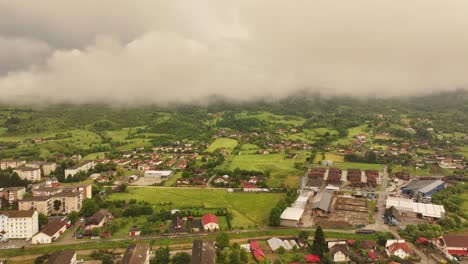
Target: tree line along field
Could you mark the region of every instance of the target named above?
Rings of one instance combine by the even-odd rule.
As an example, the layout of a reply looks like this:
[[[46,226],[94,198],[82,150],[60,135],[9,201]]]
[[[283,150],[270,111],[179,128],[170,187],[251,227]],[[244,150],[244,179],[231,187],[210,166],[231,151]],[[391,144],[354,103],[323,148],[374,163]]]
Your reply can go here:
[[[270,210],[276,205],[279,200],[284,198],[286,194],[280,193],[264,193],[260,194],[254,193],[229,193],[225,190],[217,189],[207,189],[158,187],[129,187],[127,193],[116,193],[111,195],[108,199],[115,200],[126,200],[135,199],[138,201],[146,201],[153,205],[156,210],[164,209],[168,210],[172,209],[195,208],[203,207],[212,208],[226,208],[234,216],[230,224],[234,227],[240,227],[267,226]]]

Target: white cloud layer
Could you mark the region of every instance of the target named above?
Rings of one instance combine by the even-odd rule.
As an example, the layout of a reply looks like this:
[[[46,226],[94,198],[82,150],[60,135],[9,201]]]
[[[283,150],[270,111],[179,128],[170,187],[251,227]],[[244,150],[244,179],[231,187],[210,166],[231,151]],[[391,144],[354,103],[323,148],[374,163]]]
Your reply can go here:
[[[99,102],[126,104],[198,100],[214,94],[240,99],[271,96],[278,97],[302,89],[329,94],[345,94],[361,96],[383,96],[410,95],[468,87],[468,3],[464,0],[420,0],[398,1],[355,0],[351,1],[325,0],[298,0],[293,2],[268,0],[220,1],[89,0],[77,1],[50,0],[36,1],[16,1],[0,0],[0,80],[1,102],[72,102],[76,103]]]

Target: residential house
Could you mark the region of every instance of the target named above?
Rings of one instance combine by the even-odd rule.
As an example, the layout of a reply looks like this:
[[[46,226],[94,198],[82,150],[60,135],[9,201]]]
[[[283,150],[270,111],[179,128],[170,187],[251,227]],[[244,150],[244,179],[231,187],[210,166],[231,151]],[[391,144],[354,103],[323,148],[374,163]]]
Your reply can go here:
[[[16,172],[21,179],[27,180],[32,182],[36,182],[41,180],[41,171],[39,168],[23,167],[19,167],[12,170],[15,172]]]
[[[8,239],[21,238],[26,239],[30,238],[39,231],[38,212],[31,210],[29,211],[0,211],[0,239]]]
[[[63,234],[67,229],[67,222],[61,221],[62,220],[57,220],[47,225],[39,232],[32,237],[31,243],[34,244],[49,244],[53,242]]]
[[[468,235],[464,234],[448,234],[440,237],[435,241],[436,246],[438,246],[444,253],[449,254],[453,256],[467,257],[468,255]]]
[[[143,164],[139,164],[137,168],[138,170],[143,171],[147,171],[151,169],[151,166],[149,164],[141,163]]]
[[[254,184],[243,184],[243,191],[246,192],[268,192],[270,191],[266,188],[262,188]]]
[[[137,244],[132,244],[128,246],[125,252],[122,261],[119,263],[124,264],[149,264],[150,260],[149,245],[145,243],[139,243]]]
[[[127,234],[131,237],[141,236],[141,229],[136,227],[134,227],[129,230],[129,234]]]
[[[203,227],[205,231],[214,231],[219,230],[219,223],[216,215],[209,213],[202,216],[202,221]]]
[[[93,215],[87,219],[86,224],[86,229],[100,228],[104,226],[106,222],[112,219],[112,215],[105,209],[101,209]]]
[[[194,264],[215,264],[216,256],[214,244],[214,242],[212,241],[193,240],[192,253],[192,259],[191,263]]]
[[[330,241],[328,242],[328,246],[330,253],[331,257],[332,257],[334,262],[345,262],[350,261],[350,253],[349,249],[347,245],[347,241]]]
[[[52,254],[48,259],[48,264],[76,264],[77,262],[77,256],[75,251],[73,250],[62,250],[64,251],[59,251]]]
[[[406,242],[405,240],[387,240],[385,247],[385,251],[386,253],[389,257],[393,256],[397,256],[403,259],[407,258],[415,254],[414,253],[414,252]]]
[[[203,225],[201,220],[195,220],[191,219],[189,222],[190,227],[190,231],[196,233],[198,233],[202,231],[203,229]]]

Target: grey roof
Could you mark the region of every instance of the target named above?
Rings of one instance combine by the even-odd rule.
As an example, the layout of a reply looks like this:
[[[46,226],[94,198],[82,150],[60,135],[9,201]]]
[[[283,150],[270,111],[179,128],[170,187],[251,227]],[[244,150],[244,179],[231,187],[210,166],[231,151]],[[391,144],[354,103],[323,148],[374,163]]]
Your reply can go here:
[[[73,263],[71,261],[76,254],[77,253],[73,250],[63,250],[65,251],[60,251],[56,252],[52,255],[49,257],[48,262],[50,264],[69,264]]]
[[[121,264],[142,264],[146,262],[144,261],[148,258],[149,246],[148,244],[140,243],[138,244],[133,244],[128,246],[126,250],[123,258],[121,262]]]
[[[275,251],[281,247],[285,248],[286,249],[285,245],[283,241],[284,240],[282,240],[278,238],[272,238],[268,240],[267,241],[267,242],[272,250],[273,251]]]
[[[410,191],[414,193],[419,193],[417,192],[425,193],[433,189],[442,184],[444,184],[444,182],[440,180],[414,180],[409,183],[403,187],[402,186],[402,190],[406,190]]]
[[[192,264],[215,264],[215,259],[216,255],[215,250],[214,243],[215,242],[211,241],[193,240],[192,255]]]
[[[315,209],[320,209],[327,212],[331,209],[330,208],[333,196],[333,191],[329,190],[322,190],[322,191],[318,193],[314,200],[312,204],[312,208]]]

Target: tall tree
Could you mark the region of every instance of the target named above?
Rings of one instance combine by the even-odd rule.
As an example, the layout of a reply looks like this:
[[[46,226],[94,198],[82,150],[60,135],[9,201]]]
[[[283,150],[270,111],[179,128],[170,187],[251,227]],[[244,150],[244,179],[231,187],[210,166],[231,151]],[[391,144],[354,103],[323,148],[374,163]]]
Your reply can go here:
[[[216,244],[218,248],[222,250],[223,249],[227,247],[229,247],[230,241],[229,243],[229,239],[230,239],[228,234],[224,232],[222,232],[218,234],[216,238]]]
[[[328,249],[326,242],[324,233],[321,227],[322,226],[318,226],[315,232],[314,238],[312,246],[312,253],[316,254],[322,257],[324,253],[325,253],[329,250]]]
[[[170,250],[168,246],[164,246],[166,247],[161,247],[156,250],[155,254],[155,258],[153,262],[155,264],[169,264],[170,262]]]
[[[172,264],[186,264],[191,262],[191,255],[185,252],[177,252],[172,258]]]

